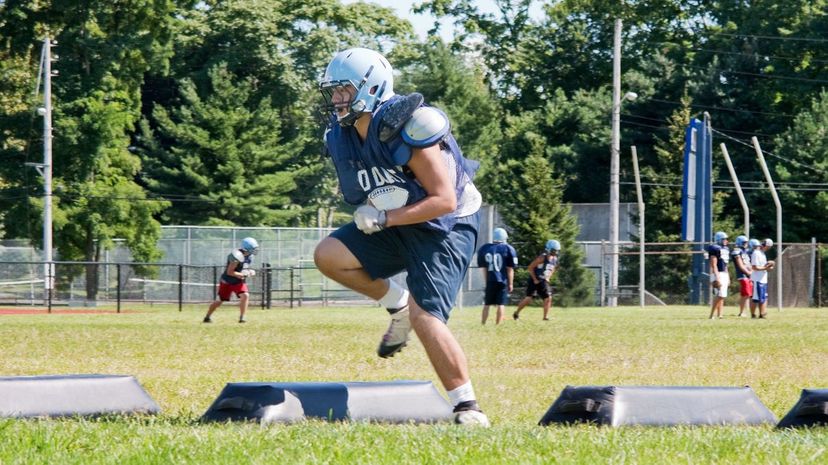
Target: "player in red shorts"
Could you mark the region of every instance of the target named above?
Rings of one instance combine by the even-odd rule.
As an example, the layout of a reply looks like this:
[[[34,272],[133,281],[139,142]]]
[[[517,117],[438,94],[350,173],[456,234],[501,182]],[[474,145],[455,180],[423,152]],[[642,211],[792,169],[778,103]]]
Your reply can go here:
[[[206,315],[203,320],[204,323],[212,323],[211,315],[224,302],[229,300],[234,292],[240,299],[240,312],[239,323],[245,323],[245,314],[249,299],[248,287],[245,282],[246,278],[255,275],[255,270],[251,269],[253,255],[257,252],[258,244],[254,238],[249,237],[242,240],[241,247],[232,251],[227,258],[227,266],[221,277],[218,292],[218,299],[211,304]]]

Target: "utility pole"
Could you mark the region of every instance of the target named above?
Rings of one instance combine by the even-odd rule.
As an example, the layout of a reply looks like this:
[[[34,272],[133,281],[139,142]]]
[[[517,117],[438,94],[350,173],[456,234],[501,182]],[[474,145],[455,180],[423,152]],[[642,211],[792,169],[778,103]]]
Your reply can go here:
[[[618,245],[619,235],[619,200],[620,194],[619,190],[620,174],[620,117],[621,95],[621,42],[622,20],[616,18],[614,29],[613,74],[613,93],[611,133],[612,131],[611,150],[610,179],[610,222],[609,226],[610,254],[610,277],[608,306],[613,307],[617,306],[619,259],[619,249]]]
[[[43,238],[44,284],[44,299],[51,302],[51,294],[54,288],[54,268],[52,252],[53,247],[52,240],[52,119],[51,78],[53,74],[51,67],[52,58],[51,47],[55,43],[47,36],[43,41],[43,46],[40,65],[41,73],[38,78],[43,77],[43,106],[38,108],[37,113],[43,117],[43,164],[31,163],[26,164],[35,167],[44,180]]]

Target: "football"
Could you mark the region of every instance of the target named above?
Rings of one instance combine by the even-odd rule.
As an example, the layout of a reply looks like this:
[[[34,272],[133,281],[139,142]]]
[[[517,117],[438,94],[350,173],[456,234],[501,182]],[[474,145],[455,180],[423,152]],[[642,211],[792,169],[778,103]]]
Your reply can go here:
[[[379,210],[389,210],[399,208],[405,205],[409,197],[409,193],[406,189],[396,186],[391,185],[379,187],[370,192],[368,196],[368,200],[373,206]]]

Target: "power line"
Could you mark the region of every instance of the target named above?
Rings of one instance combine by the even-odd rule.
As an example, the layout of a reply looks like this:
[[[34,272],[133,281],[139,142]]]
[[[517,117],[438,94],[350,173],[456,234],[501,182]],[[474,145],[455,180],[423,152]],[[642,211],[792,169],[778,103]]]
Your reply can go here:
[[[806,82],[828,84],[828,80],[821,79],[803,78],[791,76],[762,74],[743,71],[739,71],[719,69],[711,69],[706,67],[690,65],[682,65],[687,67],[707,71],[711,71],[719,73],[727,73],[751,76],[767,79],[772,79],[789,80],[802,82]]]
[[[823,175],[828,175],[828,173],[819,168],[809,165],[804,164],[795,160],[789,159],[775,154],[769,151],[763,149],[762,152],[772,157],[792,164],[799,167],[809,169]],[[711,129],[712,131],[721,135],[733,141],[750,148],[755,149],[753,145],[746,142],[723,133],[720,131],[715,129]]]
[[[738,109],[723,107],[706,105],[692,104],[691,103],[690,108],[712,109],[720,111],[725,111],[741,113],[757,114],[771,116],[778,116],[792,118],[796,116],[791,114],[768,112],[742,109]],[[677,105],[683,105],[682,102],[660,99],[650,97],[652,98],[646,98],[646,100]]]
[[[669,132],[670,128],[663,126],[658,126],[641,123],[636,122],[634,121],[622,120],[622,124],[623,123],[627,125],[631,125],[643,127],[656,129],[660,130],[667,131]]]
[[[778,190],[786,192],[824,192],[825,188],[814,187],[802,188],[776,185]],[[678,183],[641,182],[642,186],[664,187],[675,188],[682,188],[684,184]],[[719,190],[733,190],[736,188],[733,185],[715,184],[712,187]],[[742,187],[742,190],[755,190],[759,191],[768,189],[767,187],[755,186],[750,186],[746,187]],[[621,181],[620,184],[625,185],[635,185],[635,181]]]
[[[796,41],[817,42],[821,43],[828,42],[828,39],[818,38],[797,37],[785,36],[771,36],[765,35],[743,34],[738,34],[722,32],[713,32],[705,31],[709,35],[719,35],[733,37],[755,38],[762,39],[773,40]]]
[[[698,48],[691,48],[688,50],[719,54],[740,56],[747,57],[752,57],[757,56],[762,58],[766,58],[780,60],[785,60],[791,62],[800,62],[804,59],[793,57],[787,57],[764,54],[760,52],[747,53],[743,52],[734,52],[721,50]],[[828,63],[828,60],[823,60],[814,58],[810,58],[806,61],[818,63]]]
[[[658,129],[670,132],[671,128],[666,126],[658,126],[626,120],[621,120],[625,124],[651,128]],[[720,130],[723,131],[741,134],[755,136],[759,138],[770,138],[775,137],[772,135],[734,130]],[[636,116],[634,115],[626,115],[629,116]],[[651,119],[650,117],[645,119]]]

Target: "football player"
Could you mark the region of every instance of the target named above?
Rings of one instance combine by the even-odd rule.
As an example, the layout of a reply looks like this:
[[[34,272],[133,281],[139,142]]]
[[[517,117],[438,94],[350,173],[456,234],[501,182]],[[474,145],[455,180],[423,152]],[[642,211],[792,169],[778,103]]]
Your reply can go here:
[[[557,269],[558,265],[558,255],[561,249],[559,241],[551,239],[546,242],[544,252],[536,257],[528,266],[529,276],[527,283],[526,293],[524,298],[519,304],[516,311],[513,314],[513,319],[518,321],[520,311],[532,301],[535,297],[539,297],[543,299],[543,320],[548,322],[551,305],[551,291],[549,283],[551,277]]]
[[[713,288],[713,299],[709,319],[722,318],[722,310],[724,301],[728,294],[729,280],[728,262],[729,260],[728,237],[725,232],[719,231],[714,234],[714,243],[707,246],[707,250],[709,259],[710,281]]]
[[[210,305],[207,313],[203,320],[204,323],[212,323],[211,316],[222,303],[230,300],[232,293],[236,294],[240,301],[240,310],[239,323],[245,323],[245,313],[247,309],[249,298],[249,291],[245,281],[249,276],[255,276],[255,270],[251,268],[253,257],[257,252],[259,247],[258,242],[252,236],[243,239],[239,248],[232,251],[227,257],[226,266],[219,283],[218,298]]]
[[[518,264],[517,254],[514,248],[507,243],[508,234],[504,228],[496,228],[493,232],[493,242],[482,246],[478,251],[477,264],[483,271],[486,281],[481,323],[485,326],[489,312],[490,305],[497,305],[496,316],[496,324],[500,324],[504,318],[504,306],[508,303],[509,295],[513,289],[514,269]]]
[[[389,311],[391,322],[378,347],[378,356],[391,357],[405,346],[412,328],[418,336],[454,407],[455,423],[488,426],[488,419],[479,409],[469,375],[464,352],[446,324],[475,249],[482,198],[471,180],[479,164],[465,158],[451,133],[449,121],[443,112],[424,103],[421,95],[416,93],[404,96],[394,94],[392,66],[379,52],[363,48],[351,48],[338,53],[329,64],[319,85],[323,98],[323,115],[328,127],[324,137],[325,147],[334,164],[345,201],[357,207],[352,222],[340,228],[319,243],[314,254],[315,263],[323,274],[347,287],[379,301]],[[407,271],[407,290],[388,278]]]

